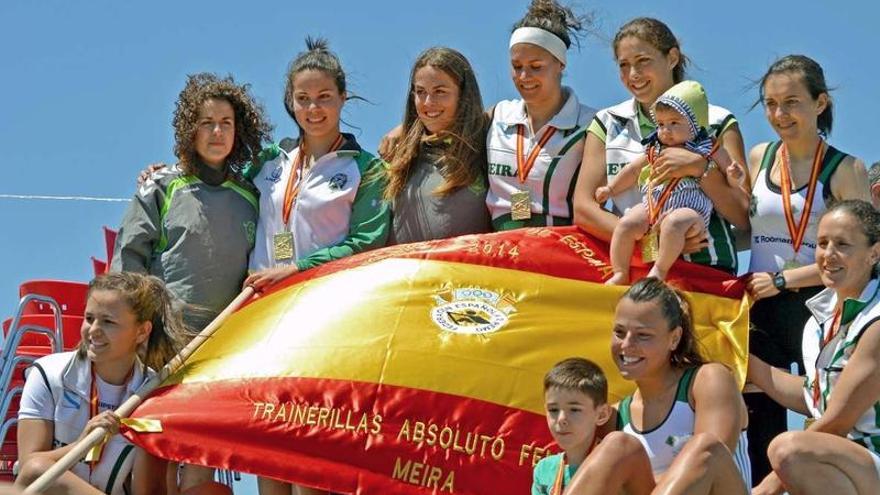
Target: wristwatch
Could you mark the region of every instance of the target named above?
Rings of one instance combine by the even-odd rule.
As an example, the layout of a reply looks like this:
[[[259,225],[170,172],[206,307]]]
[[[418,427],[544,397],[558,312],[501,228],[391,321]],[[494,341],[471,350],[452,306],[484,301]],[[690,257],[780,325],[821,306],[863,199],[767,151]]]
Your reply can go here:
[[[782,271],[776,272],[772,274],[772,279],[774,287],[781,292],[786,290],[786,281]]]

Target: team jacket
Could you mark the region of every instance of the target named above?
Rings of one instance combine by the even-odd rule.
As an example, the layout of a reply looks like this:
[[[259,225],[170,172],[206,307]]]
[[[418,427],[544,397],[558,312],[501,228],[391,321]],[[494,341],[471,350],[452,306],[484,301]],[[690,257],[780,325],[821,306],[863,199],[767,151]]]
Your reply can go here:
[[[287,224],[282,220],[285,192],[299,148],[293,141],[284,141],[261,152],[261,164],[245,171],[260,193],[260,216],[256,231],[256,242],[249,266],[252,272],[277,265],[274,252],[274,235],[289,230],[293,235],[294,258],[283,263],[295,263],[300,271],[363,251],[384,246],[389,235],[391,218],[389,204],[382,199],[386,183],[385,162],[360,148],[353,136],[345,134],[346,142],[339,151],[328,153],[317,160],[303,178]]]
[[[184,314],[186,322],[199,331],[240,292],[247,270],[249,252],[253,249],[258,209],[258,203],[253,187],[243,181],[227,179],[218,185],[211,185],[194,175],[184,175],[178,167],[157,171],[137,191],[125,215],[117,237],[117,244],[111,267],[112,271],[129,271],[153,274],[161,278],[176,297],[189,305],[195,306],[195,310]]]

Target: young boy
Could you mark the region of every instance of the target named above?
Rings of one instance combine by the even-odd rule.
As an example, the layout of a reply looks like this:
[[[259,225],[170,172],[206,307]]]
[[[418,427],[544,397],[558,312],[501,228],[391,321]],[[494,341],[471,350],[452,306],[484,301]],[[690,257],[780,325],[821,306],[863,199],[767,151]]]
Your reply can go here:
[[[552,435],[563,453],[545,457],[535,466],[531,495],[562,495],[565,486],[597,442],[596,429],[607,422],[611,415],[611,409],[607,402],[608,387],[606,378],[601,368],[591,361],[581,358],[568,358],[558,363],[545,375],[544,382],[545,403],[547,422]]]

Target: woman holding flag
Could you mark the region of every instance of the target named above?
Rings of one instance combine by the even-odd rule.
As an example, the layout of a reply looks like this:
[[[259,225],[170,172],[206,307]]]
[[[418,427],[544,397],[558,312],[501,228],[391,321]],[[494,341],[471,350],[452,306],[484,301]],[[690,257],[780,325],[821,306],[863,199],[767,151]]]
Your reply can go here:
[[[120,419],[113,411],[177,353],[186,332],[178,314],[172,308],[172,296],[158,278],[131,272],[104,274],[90,282],[80,345],[76,351],[52,354],[38,360],[29,371],[22,395],[18,431],[19,460],[22,467],[16,483],[24,488],[45,472],[80,440],[95,428],[102,427],[113,434],[119,431]],[[120,435],[113,435],[103,446],[100,453],[79,463],[58,478],[46,493],[108,495],[165,493],[165,462],[135,447]]]
[[[753,328],[750,338],[750,351],[769,365],[788,370],[793,361],[803,370],[801,347],[803,326],[811,315],[804,303],[821,290],[820,269],[815,263],[819,219],[831,201],[850,199],[870,200],[867,172],[861,161],[836,149],[825,141],[832,128],[832,103],[821,66],[805,55],[789,55],[774,62],[760,81],[758,102],[764,106],[767,120],[779,137],[778,141],[756,145],[750,152],[750,172],[753,186],[750,211],[752,233],[749,290],[756,301],[750,312]],[[750,450],[756,482],[768,474],[767,446],[774,437],[787,429],[786,410],[762,393],[746,393],[750,414]]]

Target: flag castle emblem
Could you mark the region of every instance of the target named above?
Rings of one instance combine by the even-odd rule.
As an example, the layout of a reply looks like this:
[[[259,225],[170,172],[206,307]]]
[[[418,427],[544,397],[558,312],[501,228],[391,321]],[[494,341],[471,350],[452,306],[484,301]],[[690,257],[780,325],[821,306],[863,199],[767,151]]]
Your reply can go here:
[[[514,298],[509,295],[501,297],[498,293],[486,289],[475,287],[468,288],[448,289],[433,297],[437,305],[431,310],[431,317],[435,324],[443,330],[460,334],[483,334],[497,332],[507,323],[509,314],[514,311]]]

